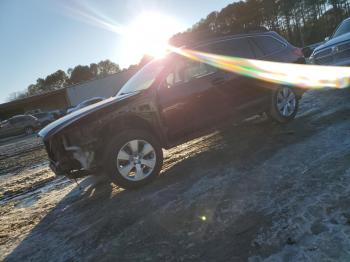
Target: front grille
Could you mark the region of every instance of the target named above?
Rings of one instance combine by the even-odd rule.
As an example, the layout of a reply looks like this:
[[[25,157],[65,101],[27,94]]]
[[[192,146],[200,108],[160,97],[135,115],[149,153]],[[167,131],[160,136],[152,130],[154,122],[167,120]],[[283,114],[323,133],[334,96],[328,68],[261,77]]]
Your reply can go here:
[[[331,64],[333,60],[332,53],[332,51],[330,47],[319,52],[314,55],[314,60],[316,64]]]
[[[333,60],[333,57],[331,56],[324,56],[326,57],[316,58],[315,60],[316,64],[321,64],[319,65],[326,64],[331,64]]]
[[[349,59],[350,57],[350,49],[346,50],[345,50],[341,52],[336,53],[334,56],[335,61],[338,62],[340,60]]]
[[[337,50],[335,54],[334,55],[334,61],[336,62],[340,62],[347,59],[350,59],[350,43],[344,43],[346,44],[341,44],[337,46]]]
[[[315,56],[316,58],[330,55],[332,54],[332,52],[331,48],[327,48],[329,49],[325,49],[315,54]]]
[[[327,48],[315,54],[314,58],[315,64],[323,65],[327,64],[331,64],[333,60],[332,54],[332,50],[331,48]]]
[[[322,65],[327,64],[331,64],[333,60],[332,53],[332,49],[330,48],[328,48],[323,50],[319,52],[317,52],[314,56],[315,65],[316,64]]]
[[[341,44],[337,46],[339,52],[343,51],[348,50],[350,49],[350,43],[344,43],[346,44]]]

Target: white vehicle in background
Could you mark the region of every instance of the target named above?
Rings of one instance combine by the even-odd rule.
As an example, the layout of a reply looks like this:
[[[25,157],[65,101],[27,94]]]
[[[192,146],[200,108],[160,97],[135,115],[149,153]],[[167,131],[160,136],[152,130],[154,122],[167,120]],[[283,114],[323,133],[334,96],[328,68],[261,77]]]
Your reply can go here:
[[[77,106],[67,109],[67,114],[71,113],[87,106],[103,101],[106,98],[100,97],[93,97],[93,98],[86,100],[77,105]]]

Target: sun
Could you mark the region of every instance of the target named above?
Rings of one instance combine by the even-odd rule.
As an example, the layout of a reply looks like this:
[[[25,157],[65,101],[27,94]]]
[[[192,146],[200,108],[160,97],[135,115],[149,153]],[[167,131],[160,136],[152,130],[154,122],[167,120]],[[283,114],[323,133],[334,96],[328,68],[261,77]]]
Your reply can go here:
[[[123,38],[123,55],[132,63],[138,62],[142,57],[144,55],[149,55],[156,58],[164,56],[166,54],[168,46],[168,41],[171,36],[183,29],[180,23],[173,18],[169,16],[154,12],[148,12],[140,15],[129,25],[126,28]]]

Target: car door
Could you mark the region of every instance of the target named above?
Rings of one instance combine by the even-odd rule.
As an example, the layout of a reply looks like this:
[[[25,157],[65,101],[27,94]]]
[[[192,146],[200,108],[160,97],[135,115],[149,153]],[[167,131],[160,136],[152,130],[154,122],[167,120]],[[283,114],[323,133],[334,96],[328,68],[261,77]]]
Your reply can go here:
[[[166,74],[164,78],[164,82],[158,91],[159,97],[159,102],[160,110],[163,122],[168,129],[168,135],[171,140],[178,140],[184,139],[188,136],[209,126],[215,118],[215,109],[217,105],[215,98],[211,94],[213,86],[212,82],[215,78],[214,74],[216,70],[212,67],[203,63],[179,57],[173,63],[172,67]]]
[[[251,45],[255,54],[256,59],[260,60],[282,62],[291,62],[291,51],[288,47],[287,43],[277,38],[272,35],[256,35],[250,38]],[[259,96],[261,103],[262,101],[265,105],[269,105],[271,100],[271,96],[277,85],[259,80],[260,79],[255,79],[255,85],[253,85],[257,87],[255,94]],[[293,58],[296,54],[292,54]]]
[[[224,72],[220,78],[224,80],[218,87],[224,95],[224,98],[221,102],[222,105],[230,106],[233,113],[238,114],[245,112],[245,111],[250,112],[252,108],[254,108],[263,100],[266,95],[266,91],[258,84],[257,80],[234,72]],[[213,43],[208,47],[213,54],[228,56],[235,58],[255,59],[256,57],[252,49],[249,37],[240,37],[221,41]]]

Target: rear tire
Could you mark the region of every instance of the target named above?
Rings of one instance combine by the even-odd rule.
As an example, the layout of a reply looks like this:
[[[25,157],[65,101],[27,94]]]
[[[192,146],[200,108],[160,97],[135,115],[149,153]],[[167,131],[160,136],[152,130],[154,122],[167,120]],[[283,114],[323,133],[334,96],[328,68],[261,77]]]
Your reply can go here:
[[[104,163],[105,171],[114,184],[126,189],[137,189],[153,181],[159,174],[161,170],[163,162],[163,154],[162,149],[158,141],[148,132],[137,130],[126,130],[110,141],[105,154]]]
[[[298,97],[296,93],[291,87],[281,86],[273,92],[269,111],[265,113],[269,116],[269,118],[279,123],[287,123],[295,118],[296,114],[297,114],[299,105],[299,101]]]

